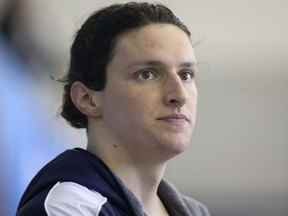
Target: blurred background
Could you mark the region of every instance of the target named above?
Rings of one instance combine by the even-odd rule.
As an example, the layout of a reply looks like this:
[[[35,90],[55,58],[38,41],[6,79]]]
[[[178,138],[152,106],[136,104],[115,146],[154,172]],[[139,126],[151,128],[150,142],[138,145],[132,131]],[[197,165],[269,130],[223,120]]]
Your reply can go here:
[[[174,10],[191,29],[200,68],[197,78],[199,93],[198,123],[191,148],[185,153],[170,163],[167,176],[181,191],[194,197],[207,205],[213,216],[288,216],[288,210],[288,80],[288,30],[287,26],[288,14],[288,2],[284,0],[244,0],[240,1],[226,0],[177,1],[165,0],[157,2],[164,3]],[[93,11],[108,4],[127,1],[57,0],[0,0],[0,118],[1,122],[0,133],[0,215],[7,216],[14,215],[17,204],[24,189],[35,173],[48,161],[67,148],[84,147],[86,142],[85,131],[70,128],[59,115],[62,95],[62,86],[49,77],[62,77],[68,69],[69,50],[75,32]]]

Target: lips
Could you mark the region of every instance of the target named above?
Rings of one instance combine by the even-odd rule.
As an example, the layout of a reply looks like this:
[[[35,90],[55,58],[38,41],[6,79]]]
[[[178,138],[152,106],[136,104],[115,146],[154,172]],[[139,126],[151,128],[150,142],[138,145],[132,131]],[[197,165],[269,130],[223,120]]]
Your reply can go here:
[[[172,114],[170,115],[169,115],[158,118],[158,120],[163,120],[168,122],[175,123],[188,122],[189,124],[190,120],[186,115],[182,114]]]

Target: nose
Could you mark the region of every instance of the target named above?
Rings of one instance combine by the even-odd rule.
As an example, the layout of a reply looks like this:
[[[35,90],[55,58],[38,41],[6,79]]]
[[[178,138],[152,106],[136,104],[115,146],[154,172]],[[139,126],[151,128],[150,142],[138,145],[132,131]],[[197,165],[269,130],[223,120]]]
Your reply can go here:
[[[183,82],[178,75],[175,75],[175,76],[167,78],[165,85],[165,92],[164,101],[165,105],[166,105],[172,108],[181,108],[186,103],[188,95],[187,90],[185,87]]]

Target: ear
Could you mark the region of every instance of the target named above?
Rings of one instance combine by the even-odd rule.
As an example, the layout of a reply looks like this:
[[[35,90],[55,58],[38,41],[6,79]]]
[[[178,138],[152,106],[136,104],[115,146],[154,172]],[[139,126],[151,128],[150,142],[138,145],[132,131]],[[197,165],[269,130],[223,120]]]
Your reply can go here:
[[[97,92],[92,90],[85,86],[82,82],[77,81],[72,84],[70,94],[72,101],[79,111],[88,117],[92,117],[96,118],[101,117],[102,113],[101,112],[101,107],[100,92]]]

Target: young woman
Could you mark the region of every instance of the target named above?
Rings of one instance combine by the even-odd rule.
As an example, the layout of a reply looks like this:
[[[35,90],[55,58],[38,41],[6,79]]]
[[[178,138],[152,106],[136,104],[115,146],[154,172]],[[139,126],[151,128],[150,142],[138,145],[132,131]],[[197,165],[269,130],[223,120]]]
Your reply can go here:
[[[69,72],[65,80],[64,97],[62,116],[74,127],[87,129],[88,142],[87,150],[79,149],[67,150],[43,168],[32,181],[21,200],[17,215],[22,216],[31,215],[66,216],[97,216],[138,216],[142,215],[157,216],[167,215],[178,216],[209,216],[206,207],[197,201],[181,194],[169,183],[162,178],[168,161],[184,151],[189,146],[196,119],[197,90],[194,78],[196,70],[196,60],[191,42],[190,33],[186,26],[166,7],[160,4],[130,2],[130,3],[112,5],[96,12],[86,21],[78,32],[71,49],[71,59]]]

